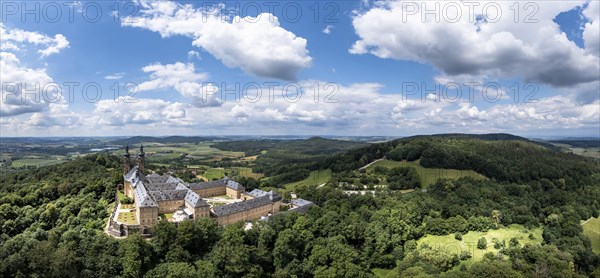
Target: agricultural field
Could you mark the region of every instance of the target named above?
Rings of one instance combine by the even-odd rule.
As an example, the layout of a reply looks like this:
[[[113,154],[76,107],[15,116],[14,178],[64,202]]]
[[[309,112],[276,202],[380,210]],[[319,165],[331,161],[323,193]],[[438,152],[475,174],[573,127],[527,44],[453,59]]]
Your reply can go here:
[[[210,147],[211,142],[201,142],[199,143],[180,143],[174,144],[152,143],[144,143],[144,151],[146,152],[149,162],[155,163],[159,163],[164,161],[173,160],[186,156],[202,161],[208,162],[221,160],[225,158],[236,159],[244,157],[244,152],[224,151]],[[130,152],[133,154],[137,154],[138,150],[137,146],[130,146]],[[118,150],[113,153],[117,155],[122,155],[123,150]]]
[[[251,167],[233,167],[231,168],[226,169],[226,174],[228,175],[232,175],[236,174],[240,176],[245,177],[252,178],[257,180],[263,177],[264,177],[264,175],[260,173],[254,173]]]
[[[451,179],[457,179],[463,177],[472,177],[476,179],[487,179],[483,175],[471,170],[457,170],[451,169],[429,168],[425,168],[420,165],[418,161],[411,162],[407,161],[380,160],[366,167],[366,171],[373,171],[375,167],[382,166],[387,168],[404,167],[412,167],[416,169],[419,176],[421,180],[421,185],[424,189],[429,185],[435,183],[438,179],[442,178]]]
[[[582,225],[583,227],[583,232],[590,240],[592,244],[592,249],[594,253],[600,254],[600,218],[591,218],[588,220],[584,221]]]
[[[445,252],[452,252],[458,255],[463,251],[467,251],[471,253],[472,257],[471,261],[477,261],[481,259],[486,252],[493,252],[495,255],[498,251],[493,246],[496,241],[502,242],[504,240],[508,246],[509,242],[513,237],[518,239],[520,246],[530,243],[539,245],[542,241],[542,228],[527,229],[521,225],[517,224],[495,230],[491,230],[484,232],[469,231],[468,233],[462,235],[462,240],[456,240],[454,234],[444,235],[445,236],[428,235],[418,240],[416,245],[420,246],[426,244],[436,250],[436,249]],[[488,244],[488,249],[482,250],[477,248],[477,242],[481,237],[485,237]],[[533,235],[533,239],[528,238],[531,233]]]
[[[560,147],[563,152],[572,153],[577,155],[599,159],[600,159],[600,147],[588,146],[575,146],[563,143],[551,143],[555,146]]]
[[[41,167],[53,165],[62,163],[68,161],[66,160],[51,159],[41,158],[27,158],[23,159],[20,159],[12,161],[12,167],[17,168],[27,167],[30,166]]]
[[[583,156],[588,157],[599,159],[600,159],[600,148],[585,148],[575,147],[571,147],[570,150],[572,153]]]
[[[331,179],[332,175],[332,171],[329,169],[325,170],[320,170],[312,171],[309,176],[305,179],[300,181],[291,183],[284,185],[285,188],[289,190],[294,190],[295,187],[299,186],[316,185],[320,185],[326,183]]]

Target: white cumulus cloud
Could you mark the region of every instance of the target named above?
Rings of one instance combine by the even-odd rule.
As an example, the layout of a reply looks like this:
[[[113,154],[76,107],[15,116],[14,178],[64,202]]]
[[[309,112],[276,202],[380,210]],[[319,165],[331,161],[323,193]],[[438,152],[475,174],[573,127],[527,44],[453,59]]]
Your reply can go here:
[[[586,48],[582,49],[568,39],[553,20],[559,13],[583,5],[586,1],[530,2],[539,9],[534,16],[537,22],[522,22],[526,17],[517,18],[521,21],[516,22],[510,7],[514,2],[491,2],[496,7],[485,9],[487,1],[471,1],[475,6],[473,15],[469,16],[469,8],[460,2],[451,2],[458,7],[462,14],[452,13],[458,9],[446,6],[449,2],[443,1],[421,1],[411,2],[388,0],[364,12],[359,12],[352,18],[356,34],[360,37],[349,50],[353,54],[371,54],[381,58],[408,60],[431,64],[448,76],[459,76],[463,75],[507,78],[518,77],[560,87],[566,87],[589,82],[593,82],[599,79],[600,63],[598,52],[598,28],[597,21],[586,24],[584,34]],[[439,4],[437,23],[434,16],[422,14],[423,6],[432,10]],[[503,14],[496,20],[496,10],[500,10]],[[598,3],[589,6],[586,10],[590,10]],[[412,13],[416,7],[417,13]]]
[[[179,35],[187,36],[193,39],[192,45],[202,48],[231,68],[239,68],[247,73],[261,77],[289,80],[295,79],[299,71],[310,66],[312,59],[309,55],[306,46],[308,41],[281,27],[277,18],[271,14],[263,13],[253,17],[232,17],[219,13],[210,12],[205,9],[197,9],[190,5],[179,4],[174,2],[160,1],[155,2],[145,1],[140,1],[140,16],[123,18],[122,25],[147,29],[159,33],[164,37]]]
[[[43,47],[37,51],[44,57],[58,53],[63,49],[69,47],[69,42],[63,34],[57,34],[53,37],[41,33],[16,29],[6,29],[2,23],[0,23],[0,36],[2,39],[1,50],[19,50],[19,44],[26,43],[32,44]]]
[[[138,86],[140,92],[158,89],[171,88],[175,89],[179,94],[191,100],[193,105],[200,106],[217,106],[221,104],[216,97],[217,89],[208,82],[204,82],[208,77],[208,73],[197,73],[193,63],[183,64],[185,63],[177,62],[173,64],[164,64],[157,63],[146,66],[142,68],[143,72],[150,73],[150,80],[142,83]]]

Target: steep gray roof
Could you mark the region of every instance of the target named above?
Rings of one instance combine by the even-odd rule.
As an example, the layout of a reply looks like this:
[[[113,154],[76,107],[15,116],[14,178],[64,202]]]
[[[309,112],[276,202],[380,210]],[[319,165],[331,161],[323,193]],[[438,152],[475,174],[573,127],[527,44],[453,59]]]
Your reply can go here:
[[[256,189],[252,190],[253,191],[247,193],[247,194],[252,196],[256,198],[256,197],[260,197],[265,196],[269,193],[267,192],[259,189]]]
[[[169,190],[155,191],[151,191],[150,194],[156,202],[163,201],[178,200],[182,200],[186,197],[187,190],[183,189],[185,190]]]
[[[290,201],[291,204],[297,207],[307,206],[314,205],[314,203],[313,202],[302,199],[298,198],[300,199],[295,199]]]
[[[148,182],[150,183],[145,183],[146,186],[149,191],[158,191],[173,190],[177,189],[178,185],[178,183],[158,183]]]
[[[175,189],[178,190],[182,189],[186,189],[187,191],[188,187],[189,186],[187,186],[183,183],[178,183]]]
[[[226,186],[237,191],[244,191],[245,189],[242,185],[235,181],[228,178],[223,179],[226,181]]]
[[[221,206],[213,207],[213,214],[217,216],[223,216],[233,214],[238,212],[252,209],[256,208],[273,203],[269,196],[264,196],[249,200],[230,204]]]
[[[210,188],[222,186],[225,186],[226,184],[225,180],[223,179],[219,180],[206,182],[192,183],[188,184],[189,188],[194,190]]]
[[[208,203],[204,200],[197,194],[193,191],[191,190],[187,190],[187,192],[185,196],[185,202],[189,204],[193,207],[196,208],[201,207],[208,206]]]
[[[144,187],[143,182],[138,180],[135,184],[134,193],[136,206],[141,207],[158,207],[158,205],[156,201],[150,196],[146,190],[145,185]]]
[[[133,177],[137,176],[138,170],[138,166],[135,166],[131,168],[129,172],[124,175],[124,179],[127,181],[131,182]]]
[[[131,182],[133,187],[137,206],[142,207],[158,207],[158,202],[163,201],[178,200],[182,200],[196,208],[210,205],[192,190],[225,186],[240,191],[245,191],[244,187],[240,184],[228,178],[215,181],[187,184],[180,179],[169,175],[160,176],[154,173],[146,176],[139,171],[137,165],[123,177]],[[273,191],[269,192],[265,192],[261,190],[254,191],[260,197],[249,201],[237,203],[216,208],[218,212],[214,213],[224,215],[236,212],[242,210],[252,209],[281,199],[281,196]]]
[[[293,211],[301,213],[305,213],[308,212],[309,208],[316,205],[313,202],[302,199],[296,199],[289,202],[293,205],[293,208],[292,208],[287,211]]]
[[[181,180],[175,177],[168,175],[160,176],[156,174],[152,174],[147,176],[146,177],[150,183],[175,183],[182,182]]]
[[[245,189],[242,185],[231,179],[227,177],[224,178],[219,180],[213,181],[194,183],[192,183],[188,184],[189,188],[195,190],[225,186],[238,191],[244,191]]]
[[[272,190],[268,192],[267,195],[272,202],[278,201],[282,200],[282,196],[275,192],[275,191]]]

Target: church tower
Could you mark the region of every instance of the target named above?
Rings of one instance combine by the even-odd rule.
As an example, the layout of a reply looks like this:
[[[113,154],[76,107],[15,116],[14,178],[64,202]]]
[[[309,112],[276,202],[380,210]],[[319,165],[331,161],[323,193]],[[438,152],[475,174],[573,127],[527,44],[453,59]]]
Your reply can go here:
[[[127,145],[125,149],[125,154],[122,156],[124,157],[123,162],[124,170],[124,174],[126,174],[131,170],[132,166],[131,159],[130,160],[129,146]]]
[[[145,154],[143,148],[143,144],[141,144],[140,147],[140,152],[138,156],[138,168],[141,173],[144,173],[145,169]]]

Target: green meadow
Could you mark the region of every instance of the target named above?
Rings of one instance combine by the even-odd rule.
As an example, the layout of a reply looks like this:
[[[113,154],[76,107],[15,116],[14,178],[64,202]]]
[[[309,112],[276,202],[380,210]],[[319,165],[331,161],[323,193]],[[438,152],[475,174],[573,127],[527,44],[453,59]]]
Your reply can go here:
[[[219,179],[223,178],[225,176],[225,172],[224,169],[220,168],[208,168],[202,175],[204,178],[210,181],[212,180]]]
[[[329,169],[325,170],[320,170],[312,171],[309,176],[305,179],[300,181],[295,182],[284,185],[285,188],[289,190],[294,190],[295,187],[299,186],[316,185],[320,185],[326,183],[331,179],[332,175],[332,171]]]
[[[527,244],[541,244],[543,228],[526,229],[523,225],[514,224],[495,230],[490,230],[486,232],[478,232],[470,231],[462,236],[462,240],[456,240],[452,234],[442,236],[428,235],[418,240],[416,244],[420,247],[426,244],[433,249],[443,252],[451,252],[458,255],[464,251],[468,251],[473,257],[464,263],[468,265],[482,259],[484,254],[490,252],[497,254],[498,250],[494,248],[494,243],[505,241],[507,246],[511,238],[517,238],[521,247]],[[373,274],[377,277],[384,278],[398,277],[398,267],[391,269],[386,269],[376,268],[372,270]],[[485,237],[488,244],[488,248],[483,250],[477,248],[477,242],[481,237]],[[528,238],[531,233],[533,235],[533,239]]]
[[[452,252],[458,255],[463,251],[467,251],[471,253],[473,262],[482,259],[484,254],[490,252],[495,254],[499,251],[494,248],[494,243],[505,241],[507,246],[512,237],[517,238],[521,246],[528,244],[540,244],[542,241],[542,228],[527,229],[521,225],[517,224],[512,225],[494,230],[490,230],[486,232],[482,232],[470,231],[462,236],[462,240],[456,240],[454,234],[444,235],[445,236],[428,235],[418,240],[416,245],[421,246],[425,244],[435,249],[445,252]],[[488,248],[483,250],[477,248],[477,242],[481,237],[485,237],[488,244]],[[533,234],[533,239],[529,239],[529,234]]]
[[[585,221],[583,225],[582,224],[583,229],[583,233],[589,238],[592,244],[592,249],[594,253],[600,254],[600,218],[590,218],[589,220]]]
[[[380,166],[388,168],[401,167],[412,167],[416,169],[420,177],[422,187],[424,188],[431,184],[435,183],[438,179],[442,178],[449,179],[457,179],[463,177],[472,177],[476,179],[486,179],[484,176],[474,171],[470,170],[440,169],[442,168],[425,168],[420,165],[418,161],[411,161],[413,162],[405,161],[382,160],[374,163],[370,165],[365,169],[368,171],[373,171],[375,167]]]

